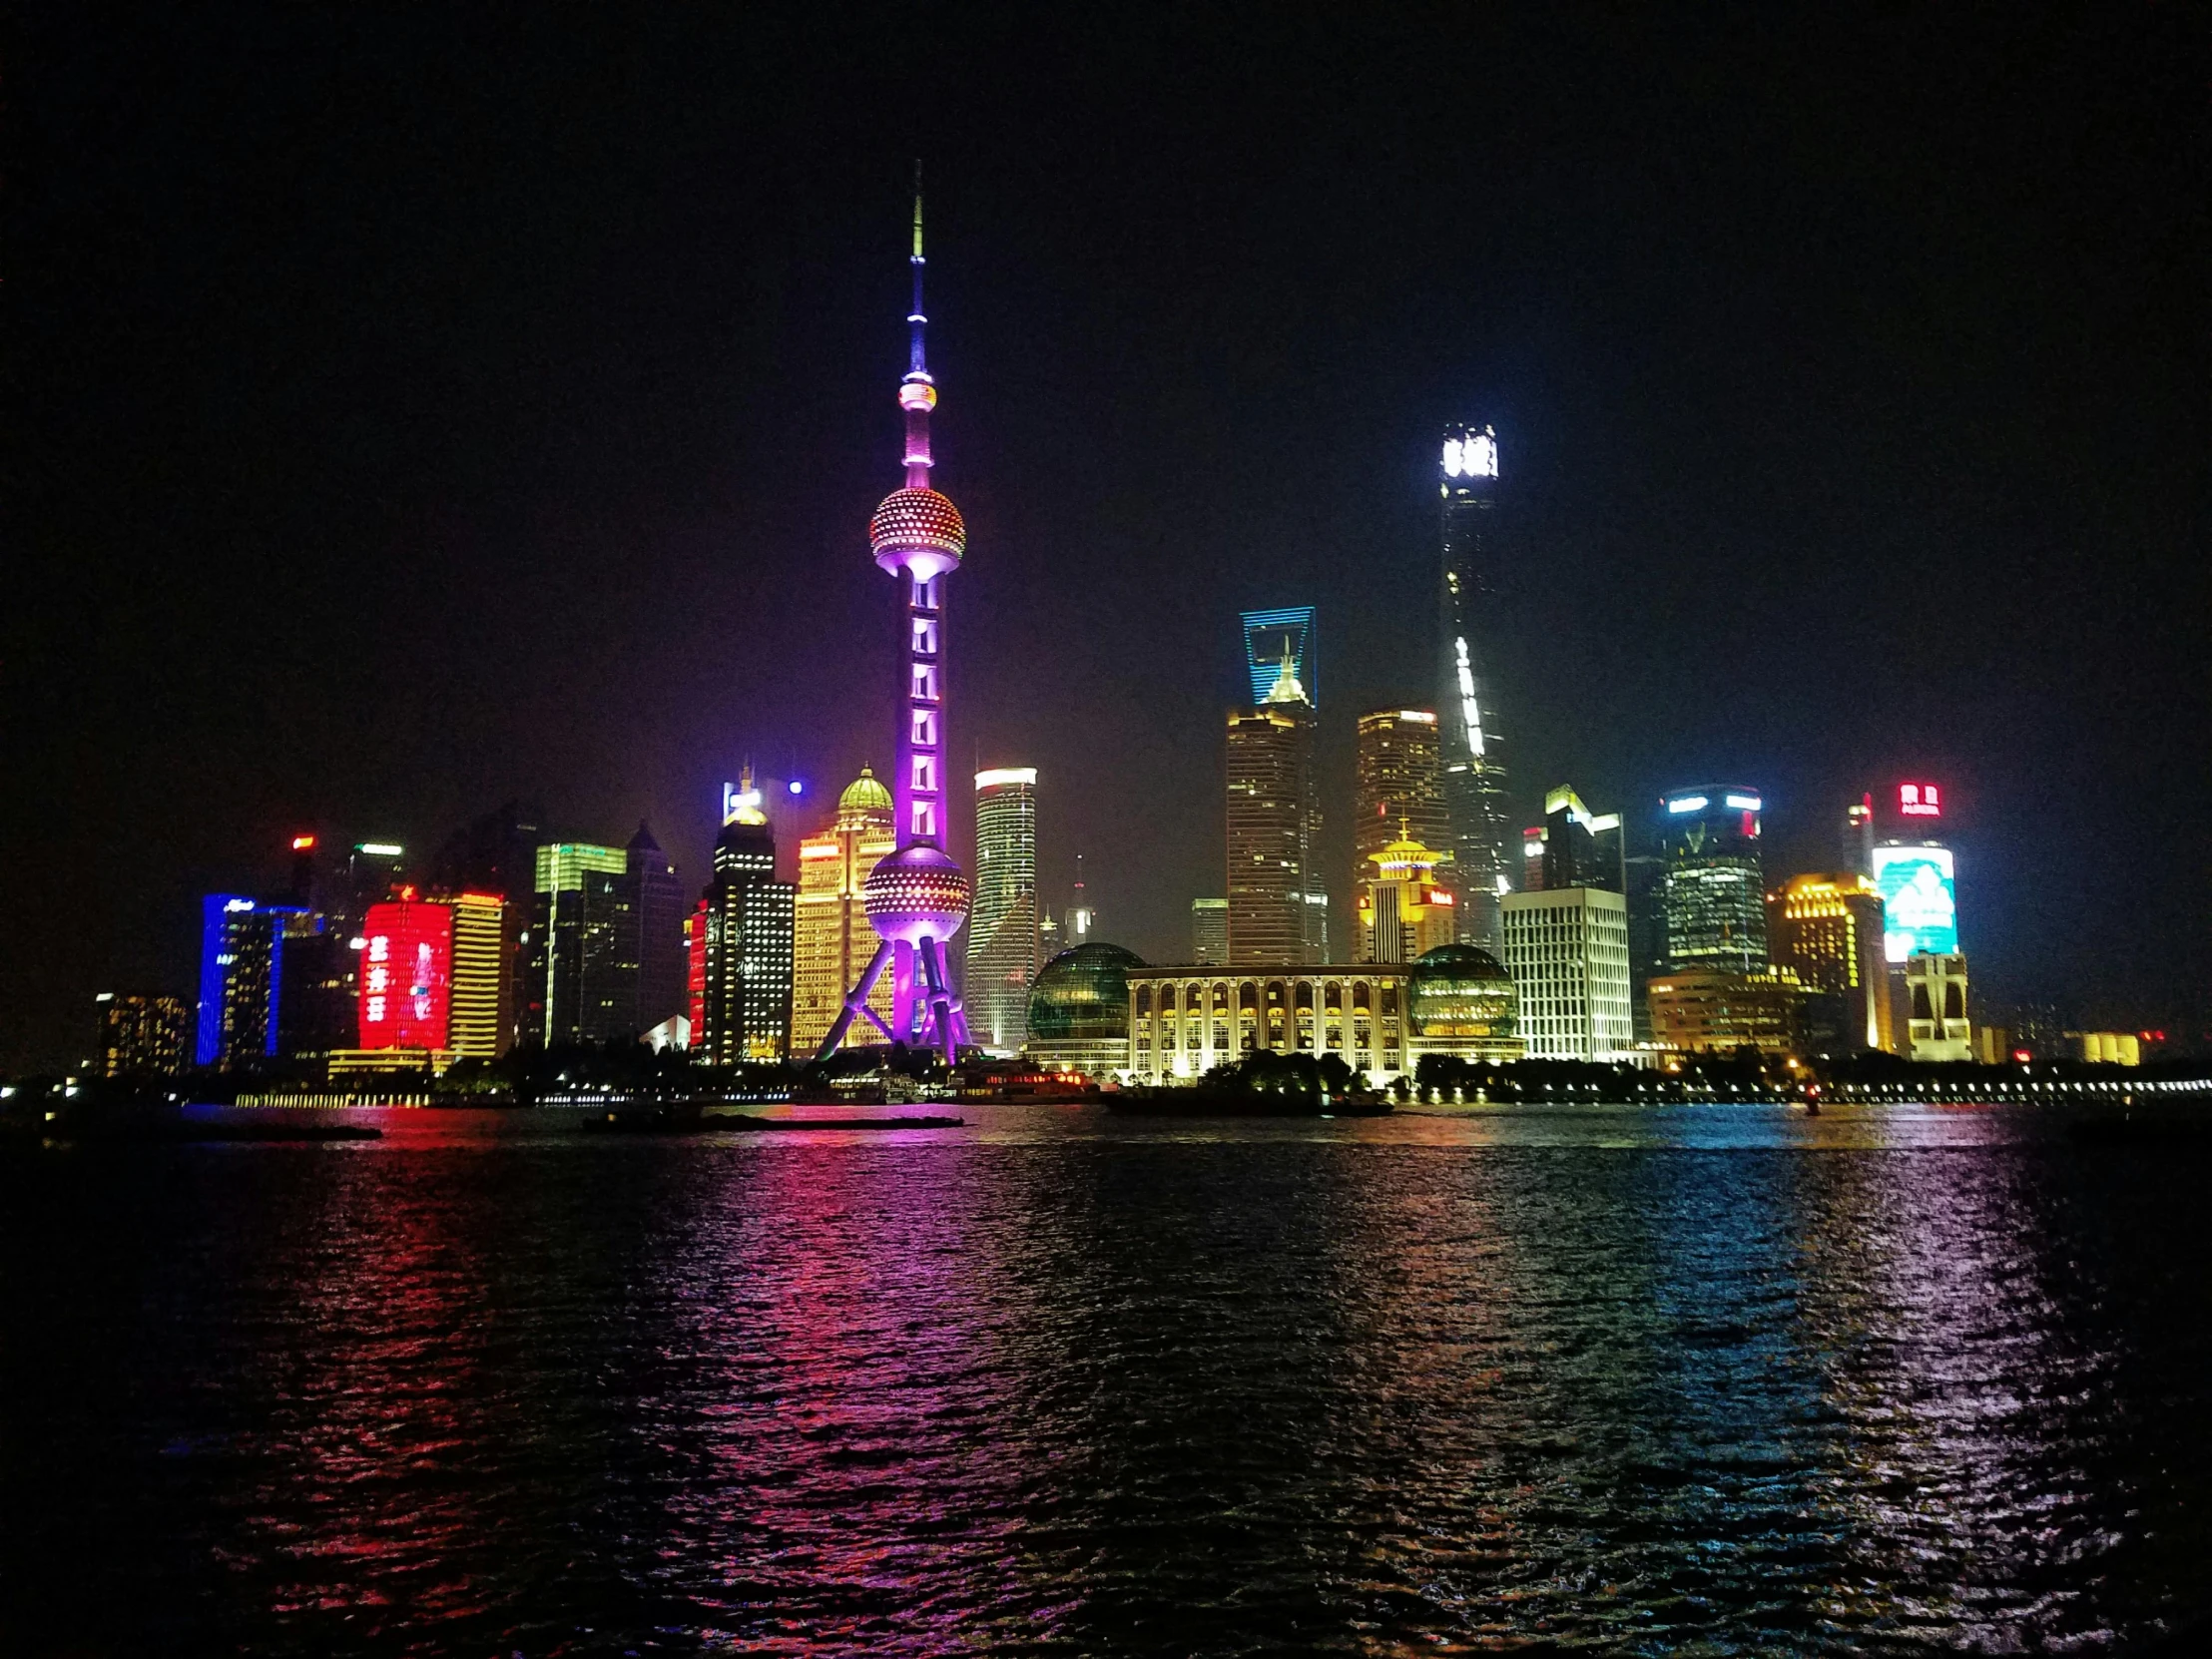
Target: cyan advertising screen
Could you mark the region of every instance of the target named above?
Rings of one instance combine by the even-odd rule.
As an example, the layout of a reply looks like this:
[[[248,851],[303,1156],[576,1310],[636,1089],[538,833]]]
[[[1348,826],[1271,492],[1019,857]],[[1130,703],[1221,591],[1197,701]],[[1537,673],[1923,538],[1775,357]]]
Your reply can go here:
[[[1948,848],[1920,845],[1893,845],[1874,848],[1875,877],[1885,904],[1885,954],[1890,963],[1902,962],[1916,952],[1955,953],[1957,947],[1953,856]]]

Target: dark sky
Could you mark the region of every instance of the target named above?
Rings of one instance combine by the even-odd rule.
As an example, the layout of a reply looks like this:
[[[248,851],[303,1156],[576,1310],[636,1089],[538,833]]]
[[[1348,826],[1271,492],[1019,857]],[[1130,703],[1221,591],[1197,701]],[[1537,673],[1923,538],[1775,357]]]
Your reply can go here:
[[[1448,418],[1496,422],[1510,500],[1499,703],[1517,785],[1649,814],[1661,789],[1725,778],[1765,789],[1774,873],[1830,864],[1842,804],[1903,775],[1948,783],[1977,991],[2059,997],[2097,1018],[2201,1024],[2212,996],[2207,531],[2212,60],[2201,9],[2117,4],[2049,14],[1990,8],[1094,8],[977,24],[979,8],[149,9],[125,26],[69,10],[17,27],[6,112],[9,561],[0,867],[0,1066],[61,1063],[90,1050],[95,989],[192,987],[200,891],[275,886],[293,830],[423,844],[510,795],[537,797],[565,834],[622,840],[642,816],[699,878],[722,781],[746,755],[830,789],[890,752],[895,590],[865,557],[865,515],[894,483],[908,158],[928,165],[938,480],[968,516],[971,555],[952,587],[954,753],[1041,769],[1044,882],[1056,904],[1080,848],[1110,936],[1157,960],[1183,953],[1189,898],[1220,889],[1220,720],[1237,684],[1239,608],[1317,604],[1333,807],[1349,796],[1351,722],[1364,707],[1429,697],[1435,434]]]

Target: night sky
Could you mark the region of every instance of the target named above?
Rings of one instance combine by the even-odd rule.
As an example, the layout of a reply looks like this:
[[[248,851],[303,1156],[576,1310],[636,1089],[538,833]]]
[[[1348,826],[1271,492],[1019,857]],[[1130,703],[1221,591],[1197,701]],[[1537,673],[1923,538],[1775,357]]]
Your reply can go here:
[[[1238,609],[1318,605],[1335,889],[1348,891],[1352,721],[1365,708],[1433,697],[1434,440],[1447,419],[1494,421],[1505,467],[1498,717],[1524,814],[1566,780],[1594,807],[1650,815],[1663,788],[1725,780],[1765,790],[1773,876],[1833,864],[1843,805],[1903,776],[1950,786],[1964,943],[1982,996],[2055,998],[2092,1019],[2202,1030],[2212,998],[2207,533],[2212,57],[2196,7],[1806,16],[1803,9],[1116,8],[998,23],[915,5],[862,8],[148,10],[124,26],[71,11],[17,27],[6,110],[10,572],[0,634],[7,753],[0,793],[0,1066],[61,1065],[91,1052],[96,989],[193,989],[201,891],[275,889],[294,830],[422,846],[511,796],[541,800],[560,834],[619,842],[647,818],[691,881],[703,880],[721,784],[748,757],[829,797],[890,749],[897,591],[866,557],[866,514],[895,483],[909,158],[928,168],[938,480],[968,517],[970,554],[950,589],[954,755],[1041,769],[1043,889],[1057,909],[1080,849],[1107,936],[1159,961],[1185,954],[1189,899],[1221,890],[1221,719],[1239,684]]]

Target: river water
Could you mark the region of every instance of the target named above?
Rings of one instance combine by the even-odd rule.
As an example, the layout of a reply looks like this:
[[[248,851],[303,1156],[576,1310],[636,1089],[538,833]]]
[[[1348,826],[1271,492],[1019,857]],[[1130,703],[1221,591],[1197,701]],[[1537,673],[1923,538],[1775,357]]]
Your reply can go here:
[[[10,1654],[1157,1654],[1449,1653],[1545,1641],[1643,1653],[2128,1647],[2212,1610],[2212,1156],[2067,1144],[2007,1110],[1901,1107],[1803,1116],[1759,1104],[1204,1125],[1118,1120],[1089,1107],[967,1107],[964,1130],[672,1139],[584,1137],[565,1114],[379,1113],[380,1143],[49,1150],[0,1158],[0,1650]]]

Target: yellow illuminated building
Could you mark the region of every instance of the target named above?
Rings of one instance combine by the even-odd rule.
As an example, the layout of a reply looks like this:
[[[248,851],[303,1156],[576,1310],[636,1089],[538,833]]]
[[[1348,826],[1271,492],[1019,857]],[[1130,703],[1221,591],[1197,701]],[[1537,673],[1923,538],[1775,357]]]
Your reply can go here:
[[[1796,875],[1766,897],[1771,960],[1777,967],[1788,967],[1812,990],[1842,999],[1847,1012],[1848,1039],[1853,1045],[1879,1051],[1896,1052],[1888,972],[1884,949],[1884,905],[1878,887],[1868,875],[1849,873]]]
[[[862,885],[877,861],[895,848],[893,801],[887,789],[864,767],[859,778],[841,794],[833,827],[801,842],[794,943],[794,998],[791,1043],[794,1057],[811,1057],[835,1019],[848,987],[853,984],[879,942],[862,904]],[[883,973],[870,993],[869,1004],[887,1024],[892,1014],[892,974]],[[868,1041],[871,1030],[853,1032],[855,1042]]]
[[[458,1058],[495,1059],[505,1048],[503,1037],[510,1027],[506,1006],[509,983],[504,942],[505,901],[497,895],[464,892],[445,901],[453,911],[448,1046]]]
[[[1436,865],[1453,859],[1450,851],[1438,852],[1412,838],[1402,826],[1400,837],[1368,855],[1377,868],[1361,885],[1359,909],[1363,961],[1382,963],[1414,961],[1428,950],[1454,941],[1456,917],[1454,895],[1432,879]]]
[[[1772,1054],[1789,1054],[1798,1050],[1806,988],[1794,970],[1784,966],[1747,974],[1723,968],[1705,967],[1652,976],[1647,987],[1653,1038],[1662,1049],[1681,1054],[1732,1054],[1745,1047]]]

